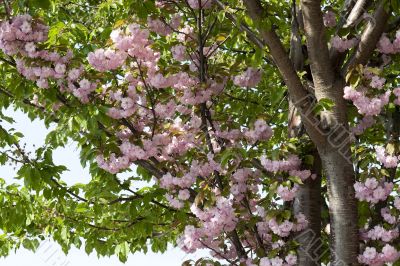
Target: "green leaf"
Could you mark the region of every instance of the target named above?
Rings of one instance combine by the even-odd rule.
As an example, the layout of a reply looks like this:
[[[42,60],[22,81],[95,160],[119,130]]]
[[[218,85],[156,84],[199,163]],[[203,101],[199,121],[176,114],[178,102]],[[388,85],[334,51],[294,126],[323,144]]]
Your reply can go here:
[[[126,262],[127,260],[127,256],[129,253],[129,246],[128,242],[124,241],[116,246],[115,251],[115,255],[116,253],[118,257],[121,262]]]
[[[315,106],[313,110],[314,113],[317,114],[318,114],[323,111],[327,111],[332,110],[332,109],[335,105],[333,101],[331,99],[323,98],[318,101],[318,102]]]
[[[22,243],[24,248],[32,251],[36,251],[39,246],[39,241],[37,239],[33,239],[33,240],[25,238]]]
[[[50,9],[51,5],[51,4],[50,0],[32,0],[34,1],[29,1],[30,5],[33,7],[35,7],[40,8],[45,10]]]
[[[300,177],[296,176],[289,176],[289,177],[288,179],[297,184],[303,184],[303,182]]]

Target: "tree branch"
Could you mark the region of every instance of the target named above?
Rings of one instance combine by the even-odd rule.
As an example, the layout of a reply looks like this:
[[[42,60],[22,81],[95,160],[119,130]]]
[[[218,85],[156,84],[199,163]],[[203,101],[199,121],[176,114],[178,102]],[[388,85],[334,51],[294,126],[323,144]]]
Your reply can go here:
[[[304,120],[308,133],[315,143],[322,145],[325,141],[319,130],[315,128],[315,124],[309,122],[316,119],[311,112],[301,112],[301,110],[309,108],[313,106],[313,102],[308,92],[302,83],[284,47],[277,34],[271,29],[267,29],[261,25],[264,18],[265,11],[259,0],[244,0],[248,13],[258,27],[263,40],[267,45],[270,51],[270,53],[288,89],[290,98],[291,98],[301,114],[307,116]]]
[[[367,7],[367,3],[368,4],[372,1],[368,0],[358,0],[350,12],[348,16],[344,25],[345,28],[352,27],[356,25],[356,23],[363,13],[366,12],[365,8]]]
[[[356,51],[355,52],[343,68],[342,73],[345,74],[351,68],[359,64],[366,64],[374,50],[384,30],[388,20],[389,14],[385,11],[384,6],[384,1],[380,1],[380,2],[374,14],[374,17],[368,23],[361,37],[361,39]]]
[[[331,90],[334,82],[334,73],[329,56],[329,52],[325,35],[325,27],[324,27],[321,9],[321,0],[302,0],[301,3],[303,15],[304,27],[307,40],[307,49],[310,61],[312,74],[317,98],[318,100],[320,99],[318,91]]]
[[[226,11],[225,13],[227,18],[232,21],[233,24],[246,33],[250,41],[252,41],[255,45],[261,49],[263,49],[266,45],[263,41],[263,40],[259,38],[257,34],[251,30],[249,26],[243,22],[239,22],[237,18],[232,14],[230,12]],[[227,6],[224,4],[219,0],[215,0],[215,1],[219,7],[223,10],[227,10]]]

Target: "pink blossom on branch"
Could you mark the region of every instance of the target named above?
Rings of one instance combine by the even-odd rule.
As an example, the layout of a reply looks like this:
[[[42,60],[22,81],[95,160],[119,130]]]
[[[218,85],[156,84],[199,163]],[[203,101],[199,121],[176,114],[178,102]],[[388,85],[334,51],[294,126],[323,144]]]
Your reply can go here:
[[[364,131],[372,126],[376,123],[375,119],[371,116],[364,116],[355,127],[350,128],[353,134],[357,135],[361,135]]]
[[[285,186],[281,185],[279,185],[277,189],[277,193],[283,201],[292,201],[296,195],[296,194],[298,190],[298,186],[296,185],[292,188],[291,189]]]
[[[187,0],[188,3],[191,8],[196,9],[202,8],[203,9],[207,9],[211,7],[213,3],[213,0]],[[199,3],[200,1],[200,5]]]
[[[359,254],[358,260],[359,262],[364,264],[374,266],[378,265],[382,265],[386,263],[392,263],[396,261],[397,261],[400,256],[400,253],[392,246],[387,244],[382,248],[382,252],[380,253],[377,251],[375,247],[366,247],[364,251],[360,256]]]
[[[377,45],[377,50],[382,53],[385,54],[396,54],[400,52],[400,30],[396,32],[395,40],[394,38],[393,43],[386,34],[382,34],[382,35]]]
[[[165,36],[170,34],[172,33],[172,29],[161,20],[160,19],[156,19],[148,18],[147,23],[148,26],[150,30],[157,33],[157,34]]]
[[[368,116],[374,116],[379,114],[385,105],[389,104],[389,98],[391,94],[391,91],[387,91],[383,94],[378,97],[372,98],[366,96],[364,91],[362,87],[360,91],[355,89],[350,86],[346,86],[344,89],[344,98],[352,101],[357,108],[359,113]]]
[[[330,10],[326,12],[323,16],[323,21],[325,26],[328,27],[332,27],[336,26],[336,14],[332,11]]]
[[[171,51],[174,59],[178,61],[182,61],[186,60],[186,47],[182,45],[176,45],[171,48]]]
[[[298,170],[299,166],[301,165],[301,161],[298,157],[294,155],[290,155],[287,160],[279,161],[273,161],[268,159],[264,156],[261,157],[261,163],[267,171],[275,173],[281,171],[288,172],[292,170]]]
[[[233,78],[233,83],[238,86],[243,87],[254,87],[258,85],[258,84],[261,80],[262,74],[261,70],[252,68],[248,68],[245,72]]]
[[[375,148],[376,152],[376,156],[379,162],[383,164],[385,168],[396,168],[398,164],[398,157],[396,156],[387,155],[385,152],[385,148],[380,146],[376,146]]]
[[[267,140],[271,138],[273,134],[273,131],[267,124],[263,119],[259,119],[255,121],[254,125],[254,129],[249,130],[244,133],[245,137],[251,141],[253,143],[257,141]]]
[[[331,46],[340,52],[345,52],[345,51],[350,49],[356,45],[357,45],[358,41],[356,38],[349,39],[345,39],[338,36],[334,36],[331,41]]]
[[[365,201],[374,204],[379,203],[377,202],[382,201],[386,200],[389,195],[392,191],[393,187],[393,183],[385,182],[383,184],[379,184],[379,182],[374,178],[368,178],[363,182],[357,182],[354,184],[355,194],[356,198],[361,201]]]
[[[112,49],[99,49],[97,50],[89,53],[88,56],[88,62],[97,70],[101,72],[104,72],[110,70],[114,70],[122,66],[127,58],[127,54],[125,52],[110,50]]]

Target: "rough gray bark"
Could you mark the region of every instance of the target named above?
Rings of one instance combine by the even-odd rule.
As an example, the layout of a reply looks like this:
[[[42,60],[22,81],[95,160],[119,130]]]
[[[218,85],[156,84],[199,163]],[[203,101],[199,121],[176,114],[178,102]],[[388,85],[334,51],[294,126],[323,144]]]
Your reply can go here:
[[[299,189],[293,204],[293,210],[295,214],[303,213],[309,222],[307,230],[298,234],[296,240],[300,246],[298,250],[298,266],[319,266],[322,252],[321,247],[322,242],[321,237],[321,173],[322,169],[321,162],[318,152],[314,146],[312,153],[314,157],[314,163],[310,171],[318,176],[314,181],[309,177]],[[302,45],[300,31],[300,22],[302,19],[302,15],[294,0],[292,6],[292,17],[290,51],[290,58],[296,71],[303,71],[305,57],[302,50]],[[301,137],[304,133],[301,118],[289,94],[289,112],[288,133],[289,137]]]
[[[343,91],[344,83],[341,77],[336,75],[331,63],[325,35],[325,29],[323,23],[320,0],[302,0],[301,2],[309,57],[311,64],[311,68],[315,89],[315,93],[317,100],[328,99],[334,103],[334,107],[330,111],[322,113],[323,122],[323,126],[327,131],[327,140],[326,144],[317,146],[327,178],[328,189],[329,209],[331,220],[331,230],[332,234],[331,243],[331,265],[357,265],[357,256],[359,247],[357,221],[357,204],[353,187],[355,180],[355,176],[350,155],[350,136],[347,126],[347,119],[346,104],[343,98]]]
[[[321,206],[322,202],[321,191],[321,174],[322,166],[317,150],[314,154],[314,164],[311,170],[313,173],[317,174],[317,178],[314,180],[310,179],[306,180],[304,184],[298,192],[294,204],[294,213],[303,213],[307,218],[309,222],[309,225],[306,231],[300,233],[296,238],[296,239],[300,246],[298,250],[298,266],[319,266],[322,253],[321,244],[322,244],[321,237]]]
[[[328,149],[319,149],[327,177],[330,216],[331,236],[332,242],[331,249],[332,265],[357,265],[358,245],[357,210],[354,206],[356,206],[356,201],[353,188],[354,180],[353,166],[346,161],[341,154],[334,150]]]

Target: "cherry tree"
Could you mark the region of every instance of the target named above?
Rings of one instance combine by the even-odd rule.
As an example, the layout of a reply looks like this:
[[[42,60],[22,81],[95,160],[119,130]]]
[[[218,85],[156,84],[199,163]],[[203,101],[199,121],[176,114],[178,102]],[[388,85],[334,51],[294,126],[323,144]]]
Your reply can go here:
[[[400,256],[399,229],[400,202],[397,167],[399,163],[400,107],[400,91],[398,76],[400,45],[399,1],[322,1],[204,0],[26,1],[3,0],[0,38],[2,83],[0,87],[0,164],[13,164],[24,185],[10,184],[1,179],[0,188],[3,207],[0,222],[2,232],[0,254],[4,256],[21,245],[34,251],[45,238],[52,237],[67,252],[73,246],[80,247],[83,242],[88,253],[94,251],[103,256],[118,255],[121,261],[126,261],[128,254],[139,251],[163,252],[171,245],[176,245],[189,254],[206,249],[211,255],[196,261],[186,261],[183,265],[244,265],[248,266],[335,265],[398,265]],[[24,111],[31,119],[42,119],[47,126],[54,128],[47,136],[45,145],[32,152],[25,148],[20,132],[5,129],[4,125],[15,122],[2,111],[10,107]],[[82,166],[90,169],[91,181],[68,186],[60,175],[68,173],[66,167],[54,164],[52,151],[73,141],[79,146]]]

